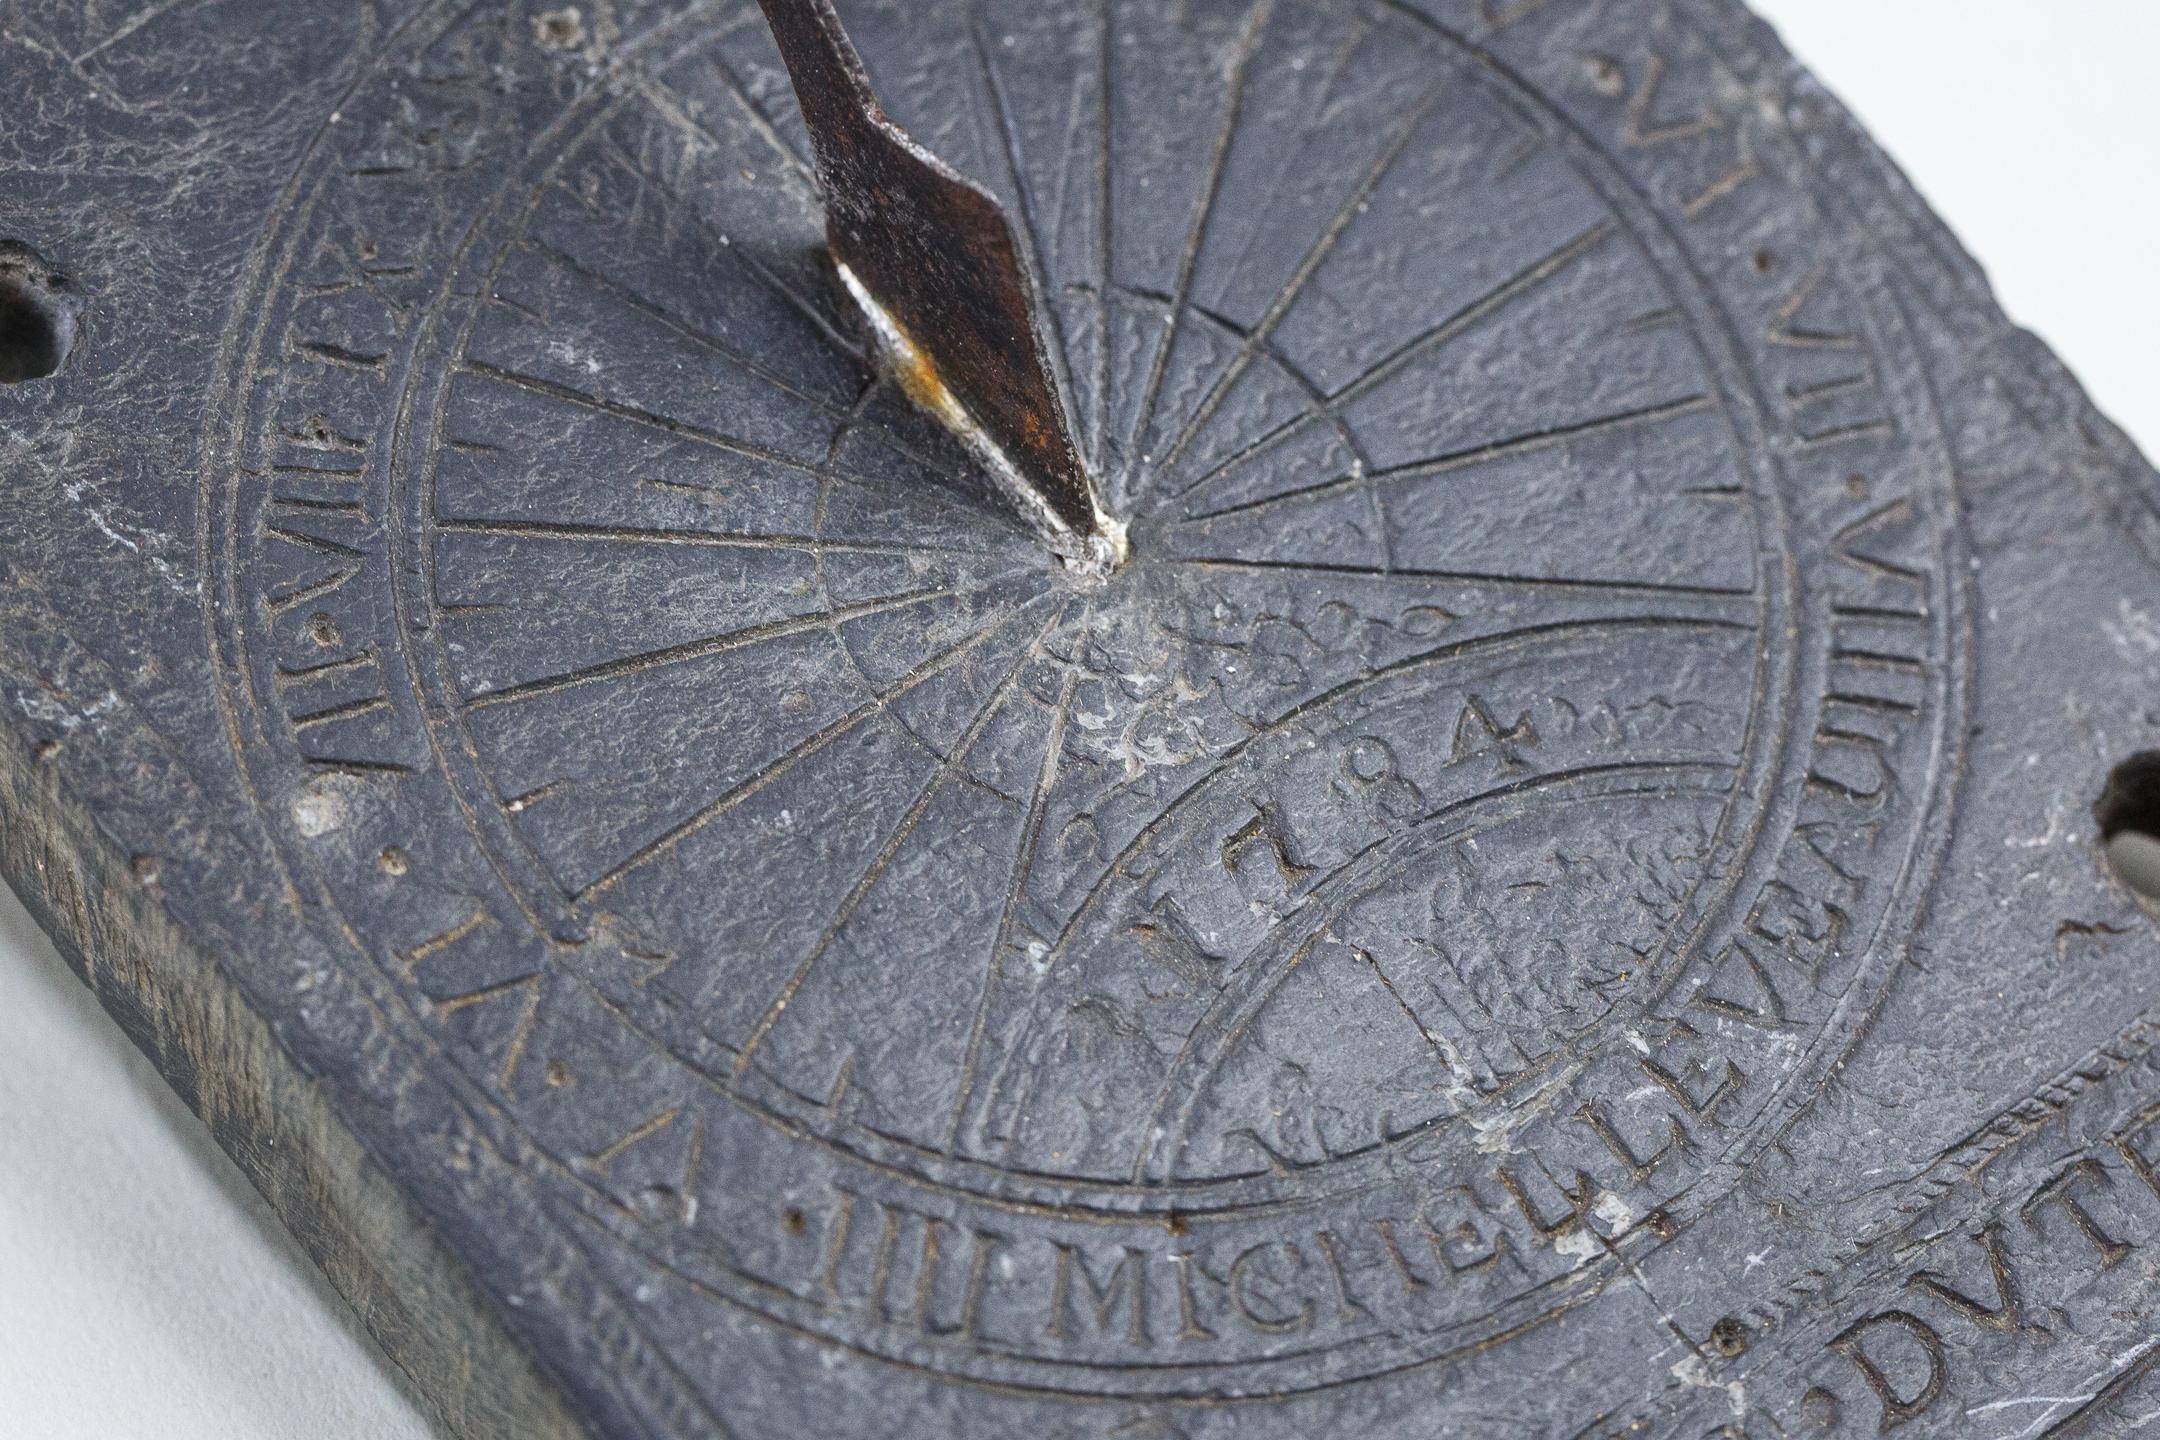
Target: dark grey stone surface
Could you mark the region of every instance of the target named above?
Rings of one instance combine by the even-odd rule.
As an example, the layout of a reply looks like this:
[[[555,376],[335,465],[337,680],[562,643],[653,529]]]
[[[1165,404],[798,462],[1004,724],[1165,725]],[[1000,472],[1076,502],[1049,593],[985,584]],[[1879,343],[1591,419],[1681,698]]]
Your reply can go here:
[[[1296,0],[843,6],[893,116],[1023,219],[1081,440],[1136,553],[1108,580],[1072,575],[1014,527],[952,442],[878,381],[828,279],[791,96],[753,3],[23,3],[1,11],[0,233],[59,276],[75,334],[57,375],[0,388],[0,685],[7,872],[345,1286],[404,1363],[466,1433],[1119,1438],[2127,1434],[2160,1404],[2157,921],[2108,871],[2093,808],[2120,764],[2160,746],[2160,482],[2039,345],[2006,326],[1976,270],[1830,98],[1723,0]]]

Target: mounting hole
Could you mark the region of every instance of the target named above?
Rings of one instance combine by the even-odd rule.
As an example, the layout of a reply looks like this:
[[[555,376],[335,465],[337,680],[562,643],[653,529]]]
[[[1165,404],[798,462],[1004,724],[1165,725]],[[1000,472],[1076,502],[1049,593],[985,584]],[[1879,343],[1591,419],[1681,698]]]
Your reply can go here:
[[[50,377],[65,363],[74,341],[77,304],[68,292],[67,282],[33,251],[17,242],[0,240],[0,384],[11,385]]]
[[[2095,810],[2109,866],[2124,885],[2145,900],[2160,902],[2160,751],[2142,753],[2121,764],[2112,775]]]

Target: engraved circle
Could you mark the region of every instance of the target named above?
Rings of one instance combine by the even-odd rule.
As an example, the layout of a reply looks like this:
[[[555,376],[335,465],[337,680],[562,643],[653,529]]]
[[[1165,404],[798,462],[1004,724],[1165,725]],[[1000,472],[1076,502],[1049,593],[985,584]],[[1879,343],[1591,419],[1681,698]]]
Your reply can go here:
[[[535,877],[536,905],[607,915],[675,956],[665,975],[611,996],[673,1049],[721,1055],[729,1083],[830,1131],[989,1167],[1095,1183],[1257,1179],[1269,1153],[1237,1106],[1168,1142],[1142,1133],[1196,1107],[1228,1056],[1189,1053],[1242,946],[1297,950],[1318,876],[1538,770],[1626,777],[1664,813],[1626,846],[1591,829],[1544,879],[1528,856],[1512,885],[1547,892],[1541,913],[1484,914],[1485,943],[1360,958],[1389,1013],[1374,1015],[1422,1114],[1355,1100],[1375,1142],[1398,1142],[1519,1087],[1648,965],[1731,844],[1724,801],[1746,771],[1762,614],[1754,472],[1721,412],[1716,379],[1652,264],[1566,157],[1402,21],[1356,8],[1287,7],[1266,26],[1173,22],[1117,36],[1105,65],[1223,76],[1211,112],[1130,225],[1037,221],[1071,156],[1036,133],[1086,92],[1053,81],[1090,24],[1005,11],[976,32],[916,39],[924,74],[981,70],[929,114],[995,110],[1003,160],[944,133],[925,138],[1022,199],[1082,433],[1117,509],[1132,516],[1138,560],[1101,591],[1070,583],[966,487],[964,462],[833,338],[849,324],[813,268],[818,214],[783,97],[760,105],[726,41],[678,60],[556,154],[492,256],[443,390],[424,523],[452,703]],[[1254,786],[1318,745],[1328,753],[1306,795],[1366,818],[1365,833],[1311,839]],[[1471,991],[1499,971],[1522,993],[1489,997],[1500,1034],[1441,1039],[1410,987]],[[1306,194],[1276,195],[1271,155],[1325,152],[1354,134],[1363,148]],[[1175,888],[1131,880],[1150,853],[1217,857],[1222,879]],[[1595,954],[1511,952],[1494,937],[1519,929],[1605,936]],[[1604,637],[1636,629],[1652,649],[1651,683],[1599,665]],[[1651,903],[1598,904],[1617,872],[1666,887]],[[1460,216],[1403,253],[1402,216]],[[759,325],[782,328],[752,356],[726,338]],[[1307,56],[1341,54],[1331,75],[1305,77]],[[1281,1112],[1280,1076],[1247,1094]]]
[[[1809,914],[1779,868],[1808,785],[1845,783],[1799,752],[1839,640],[1813,566],[1861,521],[1791,521],[1729,323],[1642,198],[1560,117],[1456,39],[1391,6],[1315,3],[1111,9],[1116,20],[1002,4],[953,23],[868,5],[850,18],[899,119],[1018,208],[1088,457],[1135,528],[1136,561],[1104,586],[1070,580],[998,516],[956,449],[875,377],[817,260],[817,215],[786,90],[747,5],[649,46],[552,121],[455,242],[415,266],[440,285],[399,360],[398,465],[383,478],[400,652],[473,835],[540,939],[546,978],[402,975],[439,1022],[532,990],[525,1020],[447,1042],[478,1082],[546,1129],[516,1070],[559,975],[636,1043],[782,1134],[963,1206],[1229,1228],[1370,1196],[1407,1174],[1468,1176],[1536,1211],[1495,1155],[1599,1145],[1642,1169],[1632,1216],[1684,1220],[1715,1157],[1667,1156],[1591,1095],[1611,1065],[1660,1064],[1696,1036],[1673,997],[1747,1011],[1741,962],[1890,919]],[[1404,1364],[1561,1296],[1604,1257],[1564,1249],[1575,1215],[1548,1240],[1562,1268],[1409,1336],[1227,1342],[1196,1374],[1241,1364],[1256,1393]],[[750,1301],[914,1364],[1059,1388],[1097,1384],[1053,1358],[923,1349],[880,1318]],[[1842,357],[1862,342],[1820,320],[1827,281],[1771,297],[1786,332]],[[487,907],[407,948],[433,966],[499,921]],[[590,1157],[545,1137],[573,1184],[620,1208]],[[657,1265],[708,1266],[655,1229],[623,1238]],[[1711,1113],[1729,1097],[1673,1060],[1674,1095]],[[1791,1046],[1788,1069],[1738,1099],[1757,1117],[1815,1051]],[[304,584],[263,590],[273,624],[307,619]],[[293,721],[318,738],[350,718],[330,708]],[[1839,1004],[1809,1020],[1819,1043],[1853,1015]],[[845,1218],[817,1236],[844,1261]]]

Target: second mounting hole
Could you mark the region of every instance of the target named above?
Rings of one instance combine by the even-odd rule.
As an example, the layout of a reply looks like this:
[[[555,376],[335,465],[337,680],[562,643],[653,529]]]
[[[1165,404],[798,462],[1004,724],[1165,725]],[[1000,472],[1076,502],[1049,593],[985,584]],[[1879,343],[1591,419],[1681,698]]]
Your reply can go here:
[[[44,379],[56,373],[65,362],[75,339],[76,303],[67,290],[67,283],[36,252],[17,242],[0,240],[0,386]]]
[[[2107,859],[2116,876],[2125,886],[2146,900],[2160,901],[2160,751],[2142,753],[2121,764],[2113,773],[2096,809]]]

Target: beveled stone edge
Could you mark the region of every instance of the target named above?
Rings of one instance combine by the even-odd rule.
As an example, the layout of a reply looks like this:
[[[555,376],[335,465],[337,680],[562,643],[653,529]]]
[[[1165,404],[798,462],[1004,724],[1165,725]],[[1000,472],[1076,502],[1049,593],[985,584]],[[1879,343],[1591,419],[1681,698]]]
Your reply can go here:
[[[320,1083],[298,1065],[220,967],[181,932],[102,834],[75,809],[53,769],[25,752],[20,734],[0,725],[0,873],[84,984],[262,1197],[389,1363],[398,1386],[453,1440],[585,1440],[590,1433],[420,1211],[340,1120]]]

